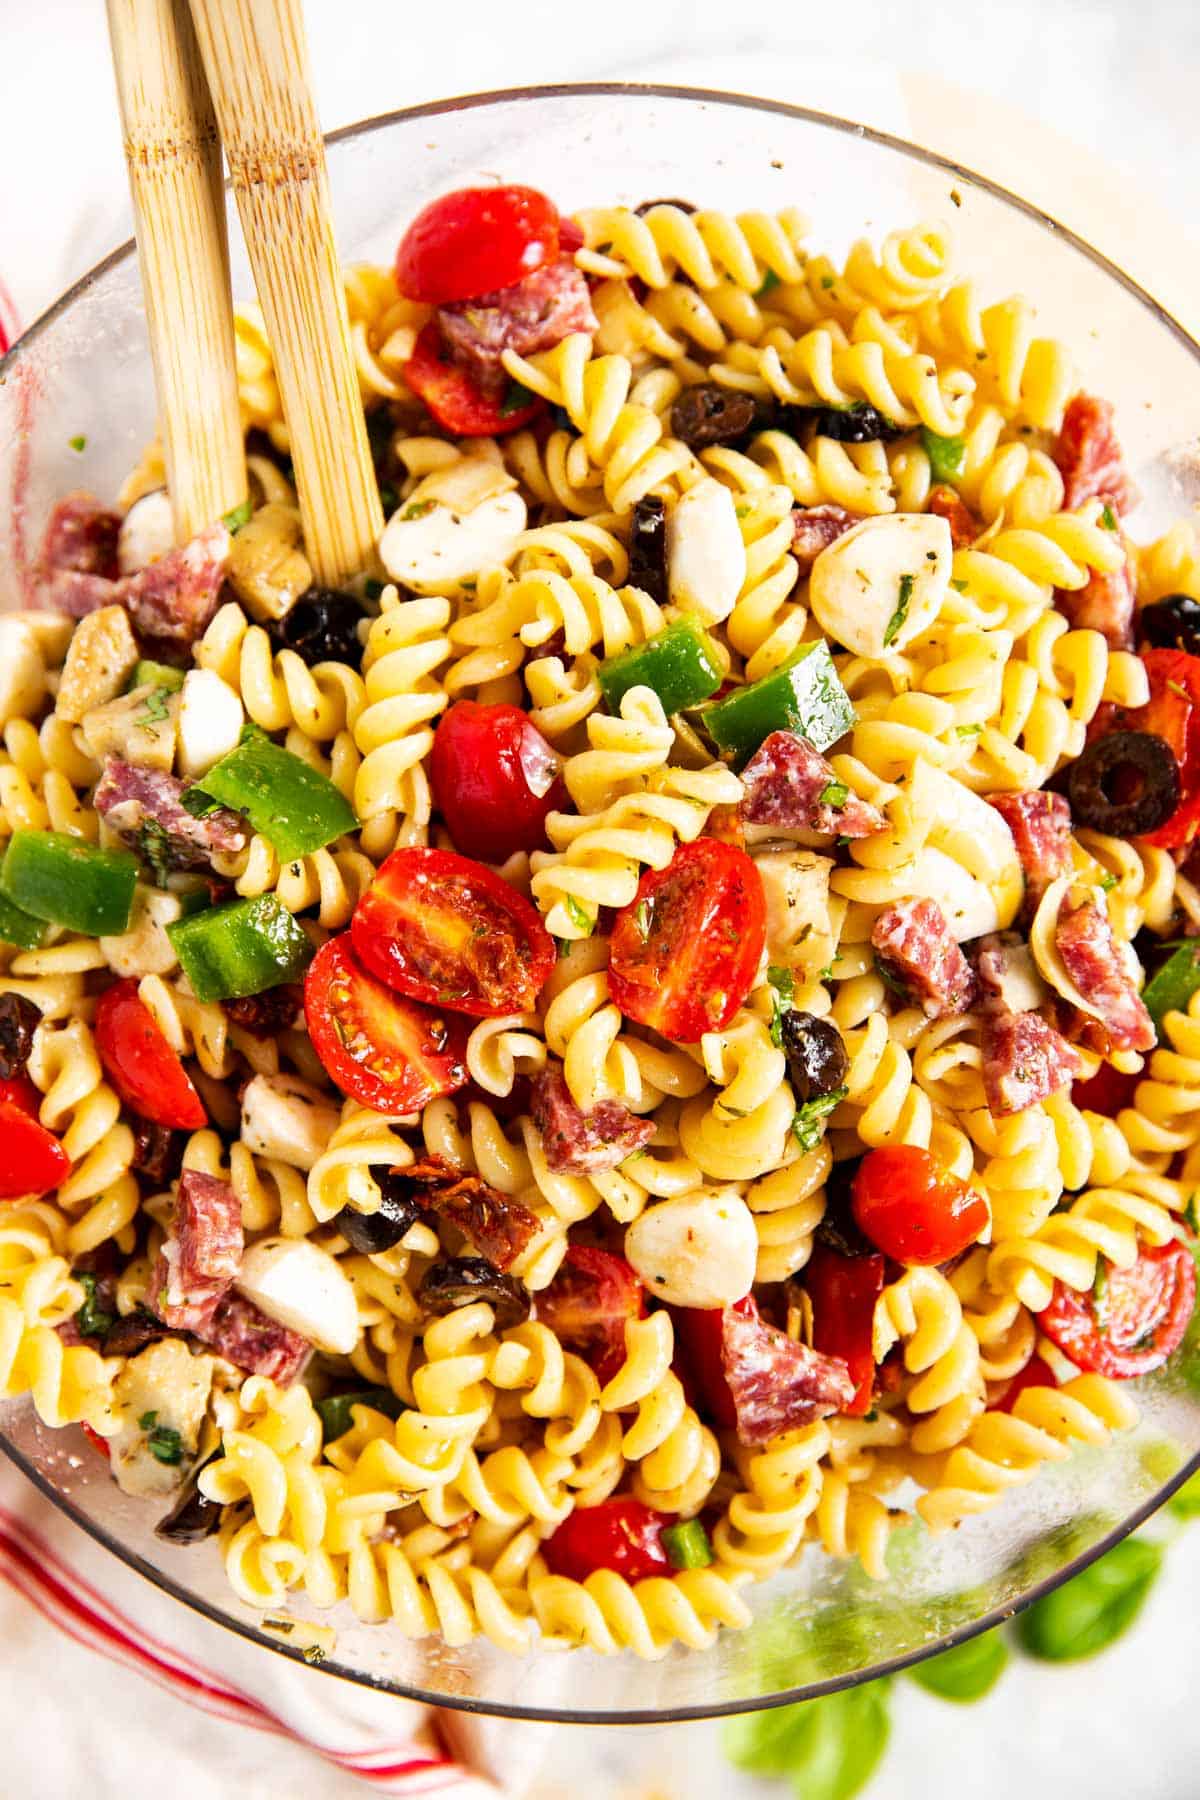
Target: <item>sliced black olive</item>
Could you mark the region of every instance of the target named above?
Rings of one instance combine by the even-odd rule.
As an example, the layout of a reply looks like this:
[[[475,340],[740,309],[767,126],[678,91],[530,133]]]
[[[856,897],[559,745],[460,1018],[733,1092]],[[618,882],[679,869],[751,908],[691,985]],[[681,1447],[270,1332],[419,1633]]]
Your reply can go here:
[[[1180,802],[1180,777],[1178,763],[1169,745],[1157,736],[1143,732],[1121,731],[1096,739],[1067,770],[1067,791],[1074,822],[1107,835],[1128,838],[1154,831],[1171,817]]]
[[[157,1189],[165,1188],[180,1171],[188,1135],[131,1113],[130,1118],[134,1135],[134,1151],[131,1167]]]
[[[433,1265],[425,1272],[417,1296],[427,1313],[443,1315],[480,1301],[487,1302],[494,1311],[497,1328],[505,1330],[529,1318],[531,1307],[530,1295],[522,1283],[514,1277],[502,1272],[482,1257],[456,1257]]]
[[[800,1010],[790,1009],[781,1014],[782,1043],[787,1060],[790,1081],[798,1106],[833,1093],[844,1085],[849,1060],[840,1032],[832,1022]]]
[[[634,209],[637,216],[642,217],[654,207],[667,206],[676,208],[689,215],[694,214],[697,209],[693,204],[686,200],[678,198],[667,198],[665,199],[654,199],[642,202]]]
[[[381,1253],[390,1249],[402,1240],[422,1215],[413,1185],[405,1180],[403,1173],[388,1173],[375,1176],[381,1193],[381,1204],[376,1212],[368,1214],[349,1206],[344,1207],[333,1219],[334,1227],[356,1251],[368,1255]]]
[[[101,1353],[106,1356],[133,1356],[149,1345],[169,1336],[178,1336],[151,1312],[139,1308],[132,1313],[118,1318],[104,1334],[101,1345]]]
[[[0,1078],[7,1079],[23,1074],[32,1048],[34,1032],[42,1016],[41,1010],[27,997],[11,993],[0,994]]]
[[[742,438],[755,425],[757,405],[751,396],[710,383],[700,383],[684,389],[671,408],[670,421],[671,433],[695,450],[732,443]]]
[[[166,1541],[186,1545],[202,1541],[217,1531],[220,1524],[222,1509],[221,1503],[210,1500],[200,1492],[197,1481],[200,1471],[222,1457],[223,1451],[218,1449],[193,1471],[181,1495],[173,1507],[155,1526],[155,1534]]]
[[[847,408],[812,406],[785,407],[780,409],[779,427],[797,438],[807,426],[813,426],[817,435],[842,443],[861,443],[893,439],[904,434],[908,428],[895,423],[867,403],[857,403]]]
[[[343,662],[356,669],[360,667],[363,651],[358,635],[358,626],[364,615],[358,599],[338,590],[313,587],[300,597],[283,617],[267,624],[268,634],[275,649],[292,649],[310,667],[325,661]]]
[[[827,1179],[825,1191],[825,1212],[814,1233],[817,1239],[843,1256],[856,1257],[875,1253],[875,1247],[860,1229],[853,1215],[851,1200],[852,1183],[863,1158],[859,1157],[833,1164]]]
[[[630,583],[644,592],[659,605],[666,604],[667,596],[665,503],[661,497],[648,496],[635,503],[630,546]]]
[[[1200,654],[1200,601],[1186,594],[1172,594],[1143,608],[1137,622],[1140,637],[1153,647],[1176,648],[1191,654]]]

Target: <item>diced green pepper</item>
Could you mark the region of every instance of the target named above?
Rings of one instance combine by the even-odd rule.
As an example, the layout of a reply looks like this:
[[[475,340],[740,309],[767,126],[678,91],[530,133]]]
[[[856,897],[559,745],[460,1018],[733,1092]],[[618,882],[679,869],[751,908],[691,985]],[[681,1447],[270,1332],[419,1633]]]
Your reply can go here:
[[[183,917],[165,929],[197,999],[206,1002],[243,997],[268,990],[300,976],[315,953],[308,936],[272,893]]]
[[[300,758],[262,736],[248,737],[209,769],[202,782],[203,794],[246,815],[255,831],[268,841],[282,861],[312,853],[356,827],[358,820],[348,801],[329,779]]]
[[[837,673],[827,644],[823,640],[802,644],[785,663],[760,680],[737,689],[701,710],[700,719],[721,750],[731,753],[737,765],[745,762],[769,735],[778,730],[797,730],[820,751],[824,751],[853,727],[857,716]]]
[[[625,693],[635,686],[648,686],[657,694],[668,716],[698,704],[716,692],[722,681],[722,668],[711,640],[694,620],[678,620],[647,642],[610,657],[598,667],[597,678],[610,712],[616,712]]]
[[[346,1393],[330,1395],[315,1402],[315,1409],[322,1420],[325,1443],[333,1442],[353,1426],[352,1407],[358,1405],[369,1407],[393,1419],[397,1419],[404,1408],[399,1398],[388,1389],[373,1387]]]
[[[922,425],[921,432],[922,445],[929,460],[932,474],[937,482],[951,482],[963,472],[966,451],[965,440],[960,437],[942,437]]]
[[[714,1559],[711,1544],[703,1525],[696,1519],[665,1526],[661,1533],[661,1542],[672,1565],[678,1569],[696,1569],[708,1566]]]
[[[1161,1040],[1163,1019],[1168,1011],[1185,1011],[1189,1001],[1200,987],[1200,939],[1178,947],[1146,984],[1142,996]]]
[[[0,942],[16,945],[23,949],[35,949],[41,946],[46,932],[45,922],[24,911],[0,894]]]
[[[0,891],[10,902],[35,918],[94,937],[122,934],[128,927],[139,866],[135,857],[126,851],[102,850],[82,840],[62,833],[24,830],[13,833],[0,870]]]
[[[136,665],[128,685],[128,691],[132,692],[142,686],[148,685],[173,691],[181,689],[184,678],[184,670],[149,659],[140,659]]]

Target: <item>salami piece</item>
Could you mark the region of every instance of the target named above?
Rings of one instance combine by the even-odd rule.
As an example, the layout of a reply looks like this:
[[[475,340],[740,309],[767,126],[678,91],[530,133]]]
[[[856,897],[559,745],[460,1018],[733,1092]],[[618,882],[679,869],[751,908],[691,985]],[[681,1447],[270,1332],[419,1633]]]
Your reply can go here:
[[[547,1068],[532,1081],[530,1113],[534,1124],[540,1134],[547,1165],[555,1172],[592,1173],[613,1169],[650,1140],[656,1129],[650,1120],[640,1118],[616,1101],[604,1100],[586,1114],[575,1102],[559,1068]]]
[[[928,511],[945,519],[949,525],[953,549],[964,548],[972,544],[982,531],[982,523],[953,488],[943,484],[935,486],[929,493],[927,504]]]
[[[1064,481],[1064,509],[1073,511],[1094,497],[1107,496],[1119,515],[1134,509],[1140,497],[1126,470],[1120,443],[1115,431],[1113,406],[1107,400],[1081,392],[1073,396],[1065,408],[1063,423],[1052,455]]]
[[[117,541],[121,521],[119,515],[105,508],[90,494],[80,491],[67,496],[54,506],[44,532],[38,558],[38,567],[44,580],[52,582],[57,573],[71,573],[114,580],[118,573]]]
[[[983,1086],[990,1111],[998,1116],[1020,1112],[1069,1085],[1082,1070],[1078,1056],[1060,1034],[1036,1012],[1014,1012],[997,1003],[983,1008]]]
[[[94,804],[109,826],[135,849],[144,850],[148,830],[166,862],[176,868],[205,867],[214,853],[235,853],[247,845],[247,829],[239,814],[221,807],[201,818],[193,817],[180,802],[186,784],[175,776],[110,757],[94,793]]]
[[[863,517],[836,505],[821,505],[813,507],[797,507],[793,512],[793,534],[792,551],[802,575],[807,575],[821,552],[860,522]]]
[[[586,279],[569,257],[561,257],[509,287],[465,301],[442,306],[436,311],[443,342],[453,362],[467,373],[481,392],[492,401],[502,400],[510,382],[501,360],[506,349],[524,357],[549,349],[573,332],[594,332],[598,327]]]
[[[1010,828],[1025,880],[1024,917],[1031,917],[1047,886],[1071,870],[1071,817],[1069,804],[1063,795],[1040,790],[989,796],[989,804],[1000,813]]]
[[[282,1387],[290,1385],[302,1371],[313,1351],[313,1346],[306,1338],[271,1319],[248,1300],[231,1290],[221,1299],[209,1320],[194,1333],[218,1355],[249,1373],[261,1375]]]
[[[1122,567],[1107,573],[1092,571],[1085,587],[1077,590],[1055,590],[1055,605],[1068,618],[1073,628],[1095,630],[1102,634],[1111,650],[1133,649],[1135,639],[1133,623],[1135,606],[1133,581],[1128,560]]]
[[[230,1186],[198,1170],[185,1170],[180,1178],[172,1223],[155,1266],[148,1303],[165,1324],[179,1330],[204,1331],[239,1270],[244,1246],[240,1203]]]
[[[1055,943],[1071,981],[1100,1018],[1111,1050],[1146,1051],[1156,1044],[1156,1031],[1151,1017],[1138,992],[1131,972],[1124,964],[1107,918],[1091,900],[1075,906],[1062,906],[1055,925]]]
[[[764,1444],[780,1434],[847,1407],[855,1396],[855,1385],[842,1358],[828,1356],[788,1337],[783,1331],[761,1319],[753,1296],[748,1296],[722,1313],[721,1361],[724,1378],[732,1398],[739,1442],[750,1447]]]
[[[931,1019],[965,1011],[972,1004],[974,975],[938,904],[930,899],[908,899],[886,909],[875,922],[870,939],[881,971],[912,1004],[920,1006]]]
[[[118,583],[118,599],[127,609],[134,627],[151,638],[190,645],[205,631],[217,608],[231,543],[229,530],[220,523],[202,529],[187,545],[173,551]]]
[[[859,838],[871,835],[883,828],[884,818],[877,808],[853,795],[836,778],[830,764],[803,736],[783,729],[768,736],[742,771],[743,795],[741,810],[744,822],[804,829],[820,834]]]

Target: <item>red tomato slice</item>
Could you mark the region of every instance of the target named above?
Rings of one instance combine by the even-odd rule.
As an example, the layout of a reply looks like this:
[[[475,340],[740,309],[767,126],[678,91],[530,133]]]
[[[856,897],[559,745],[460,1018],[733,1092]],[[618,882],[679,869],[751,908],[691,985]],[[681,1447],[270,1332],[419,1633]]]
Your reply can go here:
[[[886,1280],[886,1258],[882,1255],[846,1256],[822,1243],[816,1243],[801,1279],[811,1301],[813,1317],[813,1348],[844,1360],[855,1385],[854,1399],[843,1411],[852,1416],[863,1416],[870,1410],[875,1378],[873,1327],[875,1307]]]
[[[675,1370],[683,1384],[689,1403],[709,1422],[720,1429],[735,1430],[737,1422],[736,1405],[725,1374],[723,1351],[724,1312],[721,1308],[704,1310],[671,1307],[675,1336]],[[741,1313],[758,1312],[752,1296],[746,1296],[729,1310]]]
[[[869,1152],[859,1165],[852,1183],[852,1211],[859,1228],[877,1248],[900,1263],[933,1266],[951,1259],[977,1240],[990,1219],[987,1203],[979,1193],[941,1168],[928,1151],[912,1146],[886,1146]]]
[[[404,847],[390,854],[357,906],[350,926],[354,949],[361,962],[377,978],[411,999],[482,1017],[530,1010],[555,964],[555,945],[534,907],[515,888],[481,864],[453,852]]]
[[[59,1140],[17,1101],[0,1100],[0,1200],[12,1200],[43,1194],[59,1185],[70,1172],[71,1163]]]
[[[540,191],[519,185],[459,189],[430,202],[409,225],[397,249],[395,271],[400,292],[412,300],[438,305],[471,299],[514,284],[557,257],[560,246],[560,217],[554,204]]]
[[[451,361],[443,360],[441,333],[434,319],[423,328],[417,340],[412,357],[403,370],[406,384],[423,402],[436,421],[450,434],[461,437],[496,436],[518,429],[532,420],[543,409],[543,402],[536,398],[527,404],[512,407],[504,400],[494,401],[484,396],[465,372]]]
[[[1146,1374],[1162,1365],[1182,1341],[1193,1312],[1196,1292],[1196,1266],[1189,1248],[1174,1241],[1157,1249],[1144,1249],[1131,1269],[1121,1270],[1101,1262],[1102,1276],[1096,1287],[1082,1295],[1058,1282],[1050,1304],[1038,1317],[1039,1326],[1079,1368],[1119,1380]]]
[[[634,1270],[623,1258],[599,1248],[571,1244],[551,1284],[536,1295],[536,1315],[562,1343],[578,1353],[590,1364],[602,1387],[619,1371],[625,1360],[625,1322],[645,1316],[645,1292]]]
[[[112,1460],[108,1443],[95,1429],[85,1422],[81,1422],[81,1430],[93,1448],[107,1460]]]
[[[1132,1105],[1140,1074],[1122,1074],[1107,1063],[1102,1063],[1095,1075],[1088,1080],[1073,1083],[1071,1093],[1072,1101],[1077,1108],[1089,1110],[1106,1118],[1114,1119],[1121,1110]]]
[[[208,1122],[206,1110],[184,1067],[140,997],[136,979],[121,980],[105,991],[98,1002],[94,1030],[97,1050],[106,1072],[122,1101],[147,1120],[168,1127],[193,1130],[203,1128]]]
[[[519,706],[505,704],[485,705],[462,699],[445,710],[435,732],[430,768],[434,798],[459,852],[489,863],[503,862],[511,853],[542,848],[546,843],[545,821],[549,812],[566,804],[560,759]]]
[[[705,1032],[725,1028],[749,993],[765,942],[766,912],[761,880],[748,854],[734,845],[707,838],[679,846],[666,870],[648,871],[640,881],[634,901],[617,913],[611,937],[609,977],[611,997],[625,1016],[654,1029],[674,1042],[696,1042]]]
[[[1119,728],[1150,733],[1164,739],[1172,750],[1180,767],[1181,801],[1174,814],[1155,832],[1146,835],[1145,841],[1157,847],[1174,848],[1190,843],[1200,829],[1200,657],[1172,649],[1151,648],[1141,655],[1150,683],[1151,697],[1146,706],[1120,714]]]
[[[631,1496],[619,1496],[572,1512],[540,1547],[551,1572],[581,1583],[599,1568],[612,1570],[630,1582],[672,1573],[671,1562],[661,1542],[661,1529],[672,1522],[673,1515],[657,1512]]]
[[[28,1076],[22,1074],[5,1079],[0,1079],[0,1102],[14,1104],[30,1115],[36,1117],[41,1103],[41,1096]]]
[[[365,1106],[391,1116],[417,1111],[437,1097],[455,1092],[467,1082],[465,1055],[468,1034],[465,1020],[419,1005],[396,994],[360,966],[353,953],[348,933],[327,941],[310,966],[305,981],[305,1015],[312,1043],[323,1066],[338,1087]]]
[[[1011,1414],[1020,1395],[1026,1388],[1042,1386],[1054,1387],[1058,1385],[1053,1372],[1047,1363],[1039,1355],[1034,1355],[1021,1371],[1010,1381],[1001,1400],[988,1409]]]

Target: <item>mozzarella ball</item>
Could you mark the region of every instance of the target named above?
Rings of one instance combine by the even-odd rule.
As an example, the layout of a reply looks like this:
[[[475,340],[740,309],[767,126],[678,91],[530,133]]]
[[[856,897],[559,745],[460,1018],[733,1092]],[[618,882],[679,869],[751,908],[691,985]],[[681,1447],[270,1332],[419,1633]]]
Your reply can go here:
[[[755,1272],[759,1244],[753,1217],[744,1201],[734,1192],[710,1192],[681,1196],[648,1208],[626,1231],[625,1255],[652,1295],[668,1303],[688,1308],[715,1309],[732,1304],[750,1292]]]

